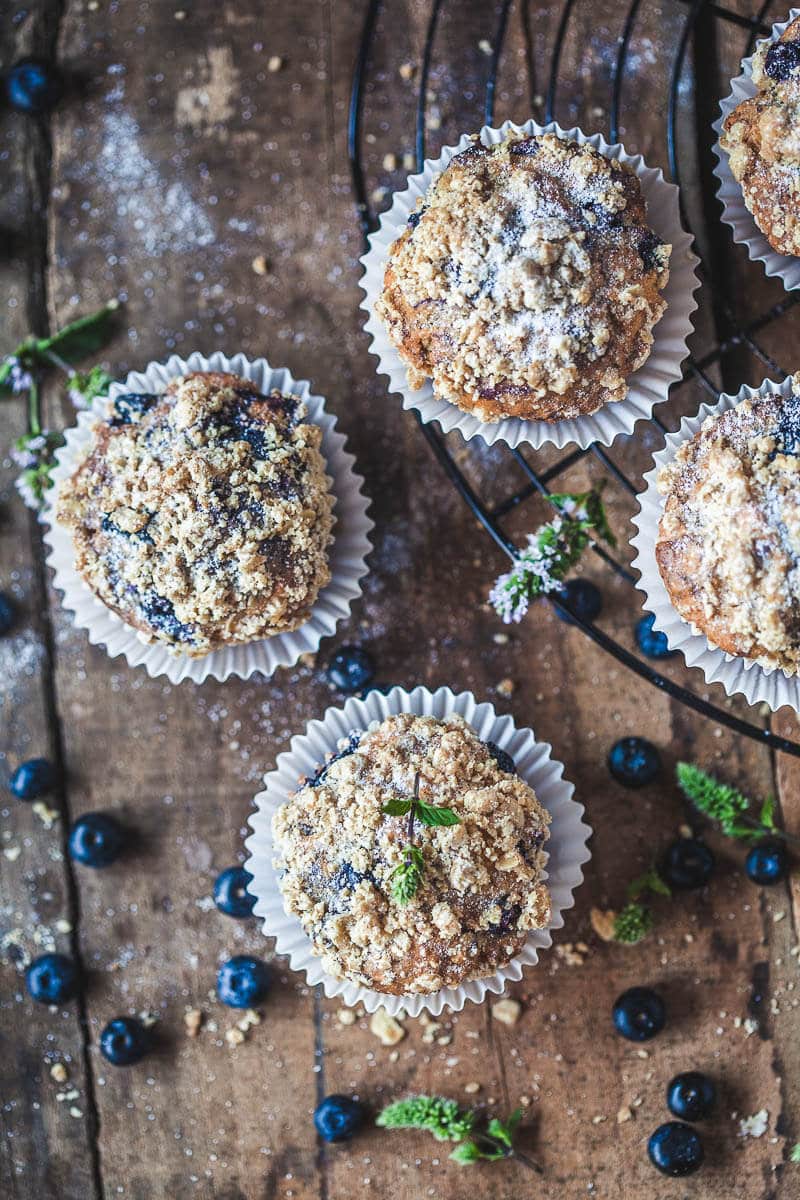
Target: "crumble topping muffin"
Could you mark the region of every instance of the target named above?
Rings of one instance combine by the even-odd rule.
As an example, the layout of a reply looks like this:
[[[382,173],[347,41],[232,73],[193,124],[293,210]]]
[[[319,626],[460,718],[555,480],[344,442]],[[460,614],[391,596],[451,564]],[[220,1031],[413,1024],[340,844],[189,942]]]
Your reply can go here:
[[[507,769],[514,765],[498,748],[482,742],[460,715],[441,719],[403,714],[387,718],[340,744],[339,751],[273,816],[273,832],[285,906],[300,920],[328,974],[389,994],[429,993],[490,974],[520,951],[530,930],[546,927],[550,914],[550,896],[542,878],[550,818],[530,787]],[[392,895],[392,874],[403,861],[408,837],[408,817],[385,815],[382,810],[389,800],[412,798],[417,777],[421,802],[454,810],[460,822],[442,828],[416,823],[413,839],[422,852],[422,882],[410,902],[403,906]]]
[[[678,613],[723,650],[795,676],[800,670],[800,396],[800,372],[793,378],[793,391],[789,399],[776,395],[752,398],[719,415],[709,415],[697,433],[680,447],[674,460],[658,474],[658,488],[666,497],[656,548],[656,563]]]
[[[55,519],[71,530],[75,547],[75,566],[96,596],[147,639],[197,658],[221,646],[245,643],[297,628],[305,622],[321,588],[330,580],[327,551],[332,538],[334,500],[328,490],[319,427],[306,421],[306,409],[300,398],[275,391],[264,397],[247,380],[231,374],[197,372],[172,381],[161,395],[122,394],[111,404],[106,419],[97,421],[85,460],[59,490]]]
[[[416,389],[430,376],[435,394],[488,422],[511,416],[552,421],[593,413],[607,403],[625,398],[628,378],[647,359],[653,341],[652,330],[667,305],[659,293],[667,285],[670,250],[647,225],[646,205],[637,177],[628,165],[608,159],[591,147],[550,133],[538,136],[511,134],[502,143],[487,148],[478,141],[453,158],[412,213],[403,234],[392,244],[377,312],[408,368],[409,385]]]
[[[800,255],[800,17],[787,26],[778,40],[761,42],[752,61],[752,79],[758,90],[756,95],[741,102],[725,119],[719,145],[728,153],[731,172],[741,186],[745,204],[772,247],[781,254]]]

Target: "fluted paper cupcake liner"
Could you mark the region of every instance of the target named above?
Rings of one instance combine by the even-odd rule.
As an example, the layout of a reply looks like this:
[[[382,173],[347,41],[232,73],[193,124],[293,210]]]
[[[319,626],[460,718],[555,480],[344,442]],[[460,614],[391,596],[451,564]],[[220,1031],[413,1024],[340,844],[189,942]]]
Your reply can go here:
[[[673,460],[680,445],[695,435],[708,415],[718,415],[755,396],[790,395],[793,381],[789,378],[781,384],[766,380],[757,390],[745,385],[735,396],[724,394],[716,405],[703,405],[696,416],[684,418],[677,432],[668,434],[664,448],[654,455],[654,468],[644,475],[645,489],[638,497],[640,510],[632,519],[636,532],[631,543],[638,553],[632,564],[641,576],[637,586],[645,595],[644,608],[655,616],[654,628],[666,635],[670,649],[681,651],[688,666],[700,669],[708,683],[721,683],[729,696],[742,695],[752,704],[765,703],[774,711],[787,705],[800,713],[800,680],[795,676],[788,676],[779,668],[765,668],[753,660],[730,654],[713,645],[705,635],[683,619],[674,608],[658,568],[655,553],[659,522],[663,511],[664,498],[659,494],[656,481],[659,470]]]
[[[371,339],[371,351],[378,359],[378,373],[388,376],[390,390],[401,395],[404,409],[415,409],[424,422],[436,421],[445,434],[457,429],[465,439],[480,437],[489,445],[501,440],[512,447],[530,443],[535,449],[549,443],[561,447],[574,443],[583,448],[596,441],[608,445],[620,434],[631,434],[637,421],[649,418],[655,405],[667,399],[670,386],[681,378],[681,365],[687,354],[687,339],[692,331],[691,315],[697,306],[693,293],[699,285],[695,270],[698,260],[691,250],[692,238],[682,230],[677,187],[664,179],[662,170],[647,167],[641,155],[630,156],[620,144],[609,145],[599,133],[588,137],[578,128],[563,130],[555,121],[543,127],[531,119],[519,126],[507,120],[499,129],[484,125],[479,134],[483,145],[499,144],[509,133],[540,134],[552,132],[590,145],[608,158],[628,164],[638,177],[648,207],[647,223],[663,241],[672,244],[669,281],[663,294],[668,306],[653,330],[654,341],[648,360],[630,376],[627,398],[609,404],[591,415],[551,422],[513,418],[487,423],[434,395],[430,379],[416,392],[409,387],[404,363],[373,308],[381,294],[389,248],[406,227],[409,214],[416,209],[417,200],[457,154],[469,146],[471,138],[464,134],[457,145],[445,147],[438,158],[426,160],[422,172],[409,177],[407,187],[394,195],[392,206],[381,218],[379,229],[369,238],[369,249],[361,261],[365,272],[360,285],[366,296],[361,306],[367,314],[366,329]]]
[[[455,694],[445,686],[432,692],[421,686],[409,692],[395,686],[387,695],[373,690],[364,699],[350,698],[342,708],[330,707],[321,720],[311,721],[304,734],[293,737],[289,751],[278,756],[276,769],[264,777],[265,788],[254,799],[255,811],[248,820],[253,832],[244,843],[250,854],[245,866],[254,878],[248,889],[257,897],[254,913],[262,919],[264,933],[275,938],[277,953],[287,956],[292,969],[305,973],[310,985],[321,984],[327,997],[337,997],[350,1006],[362,1005],[370,1013],[383,1006],[392,1016],[402,1012],[416,1018],[424,1009],[437,1016],[444,1009],[461,1010],[467,1001],[481,1003],[487,994],[501,994],[509,982],[521,980],[524,968],[536,964],[540,952],[552,944],[552,931],[564,926],[564,912],[574,904],[573,893],[583,880],[582,866],[589,860],[590,827],[582,820],[584,808],[573,799],[573,786],[563,778],[563,765],[551,758],[551,745],[536,741],[532,729],[516,727],[510,715],[498,716],[490,703],[478,703],[470,692]],[[298,918],[286,912],[274,864],[275,852],[271,824],[273,812],[296,792],[299,778],[310,775],[353,729],[365,730],[370,723],[403,712],[442,718],[459,713],[483,740],[490,740],[513,756],[519,776],[529,784],[552,817],[546,876],[553,906],[548,928],[530,933],[521,952],[490,976],[428,995],[390,996],[329,975],[323,968]]]
[[[336,430],[336,418],[326,411],[323,398],[311,393],[308,381],[294,379],[287,369],[273,369],[264,358],[250,360],[241,354],[229,358],[218,352],[207,357],[195,352],[185,359],[173,355],[164,363],[151,363],[141,372],[131,372],[124,382],[111,385],[109,399],[128,392],[161,393],[172,379],[192,371],[230,372],[250,380],[262,394],[274,389],[299,396],[307,406],[309,420],[322,428],[321,452],[325,458],[327,476],[335,499],[333,541],[329,551],[331,581],[319,594],[306,623],[296,630],[246,644],[218,649],[198,659],[172,650],[160,643],[151,644],[97,598],[75,569],[72,534],[54,520],[53,507],[58,488],[74,471],[86,454],[95,420],[107,414],[109,401],[99,397],[90,410],[79,414],[77,426],[65,431],[65,445],[57,452],[52,499],[44,518],[50,527],[43,537],[48,547],[47,561],[54,571],[54,585],[63,595],[64,608],[73,611],[75,624],[88,632],[90,642],[105,646],[110,656],[123,655],[131,667],[144,666],[150,676],[166,675],[174,684],[189,678],[198,684],[210,676],[220,681],[232,675],[246,678],[258,671],[269,677],[278,667],[293,665],[303,653],[316,651],[322,639],[334,632],[338,623],[348,617],[351,605],[361,592],[373,523],[367,515],[369,500],[362,492],[363,479],[354,469],[354,458],[346,449],[346,438]]]
[[[719,142],[724,121],[733,109],[744,100],[753,97],[758,91],[752,79],[753,55],[742,60],[742,73],[731,81],[731,93],[720,102],[721,116],[712,124],[718,139],[713,148],[718,161],[713,171],[720,182],[718,197],[723,207],[722,220],[732,229],[734,241],[745,246],[751,260],[763,263],[767,275],[780,277],[788,291],[800,287],[800,258],[781,254],[774,250],[756,223],[745,203],[740,183],[735,179],[730,168],[728,155]],[[792,8],[787,19],[774,25],[769,38],[758,42],[759,47],[764,42],[778,39],[790,22],[800,15],[800,9]]]

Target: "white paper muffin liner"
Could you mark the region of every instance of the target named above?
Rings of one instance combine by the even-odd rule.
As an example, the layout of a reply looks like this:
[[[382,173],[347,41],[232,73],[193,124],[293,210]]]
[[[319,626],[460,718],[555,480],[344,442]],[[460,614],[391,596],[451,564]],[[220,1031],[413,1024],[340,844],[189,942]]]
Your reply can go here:
[[[342,708],[330,707],[322,719],[310,722],[305,733],[292,738],[290,750],[278,756],[276,769],[264,777],[265,787],[254,799],[256,810],[248,819],[253,831],[245,843],[250,856],[244,865],[254,878],[248,888],[257,898],[254,911],[263,921],[264,934],[276,938],[276,952],[288,957],[291,969],[305,973],[310,985],[322,984],[326,997],[338,997],[349,1006],[363,1005],[369,1013],[382,1006],[393,1016],[402,1011],[415,1018],[425,1009],[436,1016],[444,1009],[460,1011],[468,1000],[480,1004],[488,993],[501,994],[508,982],[521,980],[524,967],[536,964],[539,952],[552,944],[552,931],[564,925],[564,912],[574,904],[573,893],[583,880],[582,866],[591,858],[587,843],[592,831],[582,819],[585,809],[573,799],[573,785],[563,778],[563,765],[551,758],[551,745],[535,741],[532,729],[515,727],[510,715],[498,716],[490,703],[478,703],[470,692],[455,694],[445,686],[433,692],[421,686],[409,692],[395,686],[387,695],[373,690],[364,699],[350,698]],[[271,822],[273,812],[296,792],[299,778],[312,775],[340,740],[354,729],[365,730],[370,723],[403,712],[444,718],[453,713],[461,715],[483,740],[491,740],[514,757],[518,774],[531,786],[551,817],[546,876],[551,895],[552,911],[548,928],[531,933],[520,953],[491,976],[426,995],[391,996],[334,977],[325,972],[298,918],[285,911],[275,866]]]
[[[788,377],[782,384],[767,380],[757,389],[744,385],[735,396],[723,394],[716,405],[703,405],[696,416],[684,418],[677,432],[668,434],[664,448],[654,455],[654,468],[644,475],[645,489],[637,498],[641,509],[632,519],[637,531],[631,541],[638,554],[631,565],[641,573],[638,587],[645,595],[644,608],[655,616],[654,628],[666,634],[670,649],[680,651],[689,667],[699,667],[708,683],[721,683],[729,696],[742,695],[752,704],[766,703],[773,712],[786,705],[800,713],[800,679],[796,676],[788,676],[779,668],[765,668],[753,660],[731,655],[713,645],[704,634],[685,621],[674,608],[657,565],[655,549],[664,500],[657,490],[656,481],[659,470],[673,459],[680,445],[694,436],[709,415],[718,415],[755,396],[790,395],[793,381]]]
[[[647,223],[663,241],[672,244],[669,281],[663,294],[668,306],[653,331],[654,341],[648,360],[629,378],[629,392],[624,400],[610,403],[592,415],[553,422],[513,418],[487,423],[434,395],[430,379],[416,392],[407,384],[407,368],[373,308],[383,289],[383,278],[390,245],[402,233],[419,198],[452,158],[470,144],[471,138],[464,134],[457,145],[445,147],[437,159],[426,159],[422,172],[409,177],[406,189],[395,194],[391,208],[381,216],[379,229],[369,238],[369,249],[361,260],[365,272],[360,285],[366,296],[361,305],[367,314],[365,328],[371,339],[371,351],[378,359],[378,373],[388,376],[390,390],[401,395],[404,409],[414,409],[425,423],[436,421],[445,434],[457,429],[466,440],[478,436],[490,445],[501,440],[513,448],[525,443],[537,448],[549,443],[561,447],[574,443],[583,448],[596,441],[608,445],[620,434],[631,434],[637,421],[651,417],[653,406],[667,399],[670,385],[681,378],[681,365],[687,354],[687,339],[692,330],[691,315],[697,306],[693,293],[699,285],[695,270],[698,260],[691,250],[692,238],[681,227],[678,188],[664,179],[662,170],[647,167],[641,155],[630,156],[620,144],[609,145],[599,133],[588,137],[578,128],[564,130],[555,122],[542,126],[530,119],[521,126],[507,120],[499,129],[484,125],[479,134],[483,145],[499,144],[509,132],[539,134],[552,132],[591,145],[608,158],[628,164],[635,171],[647,202]]]
[[[354,458],[346,449],[346,438],[336,430],[336,418],[325,410],[324,398],[311,393],[308,381],[294,379],[287,369],[273,369],[264,358],[249,360],[242,354],[229,358],[218,352],[206,357],[194,352],[186,359],[173,355],[164,363],[151,362],[142,372],[131,372],[124,383],[114,383],[109,390],[110,399],[127,392],[162,393],[171,379],[192,371],[230,372],[250,380],[262,394],[274,389],[299,396],[307,406],[309,420],[320,426],[323,433],[321,449],[335,501],[333,543],[329,549],[331,581],[320,593],[307,622],[297,630],[247,644],[224,647],[199,658],[172,652],[164,644],[151,644],[96,597],[74,568],[74,547],[70,531],[55,522],[52,510],[58,488],[84,459],[95,420],[106,415],[108,402],[99,397],[90,410],[79,414],[77,426],[65,431],[65,445],[57,452],[53,496],[44,517],[50,528],[43,536],[48,549],[47,561],[54,571],[54,586],[63,593],[63,607],[72,611],[76,625],[87,630],[90,642],[105,646],[110,656],[123,655],[131,667],[144,666],[151,677],[165,675],[175,684],[189,678],[198,684],[210,676],[221,681],[232,675],[246,678],[258,671],[269,677],[277,668],[294,664],[303,653],[316,651],[322,639],[333,633],[338,623],[348,617],[352,602],[360,595],[370,544],[369,534],[373,523],[367,515],[369,500],[362,492],[363,478],[354,471]]]
[[[774,250],[757,225],[753,216],[746,206],[740,184],[731,173],[728,155],[717,140],[713,148],[717,161],[714,172],[720,183],[718,197],[723,207],[722,220],[732,229],[734,241],[745,246],[751,260],[763,263],[767,275],[781,278],[787,291],[800,287],[800,258],[781,254]],[[742,60],[742,73],[731,81],[731,93],[720,102],[721,116],[712,124],[718,140],[721,136],[723,123],[732,110],[741,102],[754,96],[758,90],[752,80],[753,55]],[[792,20],[800,14],[800,9],[792,8],[787,19],[774,25],[769,38],[760,40],[757,45],[776,40]]]

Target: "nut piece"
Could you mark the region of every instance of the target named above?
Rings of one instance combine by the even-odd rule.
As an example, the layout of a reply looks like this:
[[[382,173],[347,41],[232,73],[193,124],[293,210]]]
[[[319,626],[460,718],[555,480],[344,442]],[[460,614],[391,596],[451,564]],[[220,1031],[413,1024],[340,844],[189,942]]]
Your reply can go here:
[[[337,1014],[337,1019],[342,1026],[352,1026],[356,1021],[356,1014],[351,1008],[341,1008]]]
[[[254,273],[260,276],[264,276],[268,273],[269,267],[269,262],[264,254],[259,254],[252,259],[251,267]]]
[[[281,70],[284,64],[282,56],[274,55],[269,58],[267,65],[267,68],[270,73],[275,73]]]
[[[191,1038],[197,1037],[201,1027],[203,1019],[203,1014],[201,1010],[197,1009],[189,1009],[184,1015],[184,1023],[187,1036]]]
[[[402,1025],[393,1017],[388,1014],[384,1008],[378,1008],[370,1020],[370,1031],[378,1037],[383,1045],[390,1046],[397,1044],[405,1037],[406,1032]]]
[[[510,1027],[514,1026],[519,1019],[522,1011],[522,1006],[519,1001],[510,998],[506,998],[493,1005],[491,1010],[493,1018]]]
[[[614,930],[616,914],[614,910],[604,910],[594,907],[590,911],[590,922],[595,933],[605,942],[610,942],[614,940]]]
[[[68,1078],[68,1073],[64,1063],[59,1061],[53,1064],[50,1069],[50,1075],[53,1080],[58,1083],[65,1083]]]

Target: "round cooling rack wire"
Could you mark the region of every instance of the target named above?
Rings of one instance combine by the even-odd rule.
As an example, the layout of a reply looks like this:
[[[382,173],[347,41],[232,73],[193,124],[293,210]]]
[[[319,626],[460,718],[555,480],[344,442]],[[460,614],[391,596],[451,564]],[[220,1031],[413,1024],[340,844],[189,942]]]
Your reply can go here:
[[[800,301],[795,292],[745,324],[740,323],[724,299],[724,289],[715,286],[727,248],[717,212],[711,168],[711,124],[717,115],[718,97],[699,95],[696,102],[698,135],[702,117],[703,135],[697,146],[709,247],[704,259],[695,243],[704,295],[710,297],[718,336],[714,348],[685,362],[682,383],[692,378],[716,401],[721,393],[707,373],[709,366],[724,368],[725,355],[742,346],[771,372],[786,378],[786,373],[757,342],[757,333]],[[527,483],[499,503],[486,504],[455,461],[444,435],[431,424],[417,420],[439,463],[480,524],[510,559],[517,560],[519,549],[501,527],[502,518],[534,495],[549,498],[549,484],[588,454],[595,456],[609,477],[632,497],[638,493],[635,485],[599,444],[567,452],[546,470],[537,471],[520,449],[504,446],[505,453],[524,474]],[[666,140],[672,181],[680,186],[678,123],[679,92],[693,35],[711,38],[714,22],[723,22],[747,34],[742,56],[751,55],[756,38],[770,33],[765,17],[769,4],[763,2],[756,16],[746,17],[710,0],[672,0],[683,21],[671,69],[666,121]],[[591,621],[582,618],[558,596],[550,594],[549,601],[599,647],[648,683],[696,712],[777,751],[800,757],[800,744],[743,719],[705,699],[653,669]],[[362,104],[377,16],[386,0],[368,0],[351,89],[348,132],[348,153],[355,202],[365,242],[379,224],[368,198],[362,155]],[[626,62],[644,0],[632,0],[624,19],[611,74],[610,143],[618,141]],[[421,171],[425,156],[426,103],[434,39],[445,0],[432,0],[419,71],[415,131],[416,171]],[[493,124],[497,76],[513,0],[501,0],[494,35],[482,117],[483,123]],[[554,120],[561,55],[577,0],[565,0],[556,31],[545,98],[544,124]],[[592,542],[592,549],[616,575],[635,587],[635,575],[601,546]],[[529,76],[533,80],[532,34],[527,0],[521,0]],[[681,197],[681,211],[684,227],[692,230]],[[664,434],[668,429],[656,414],[652,419]]]

